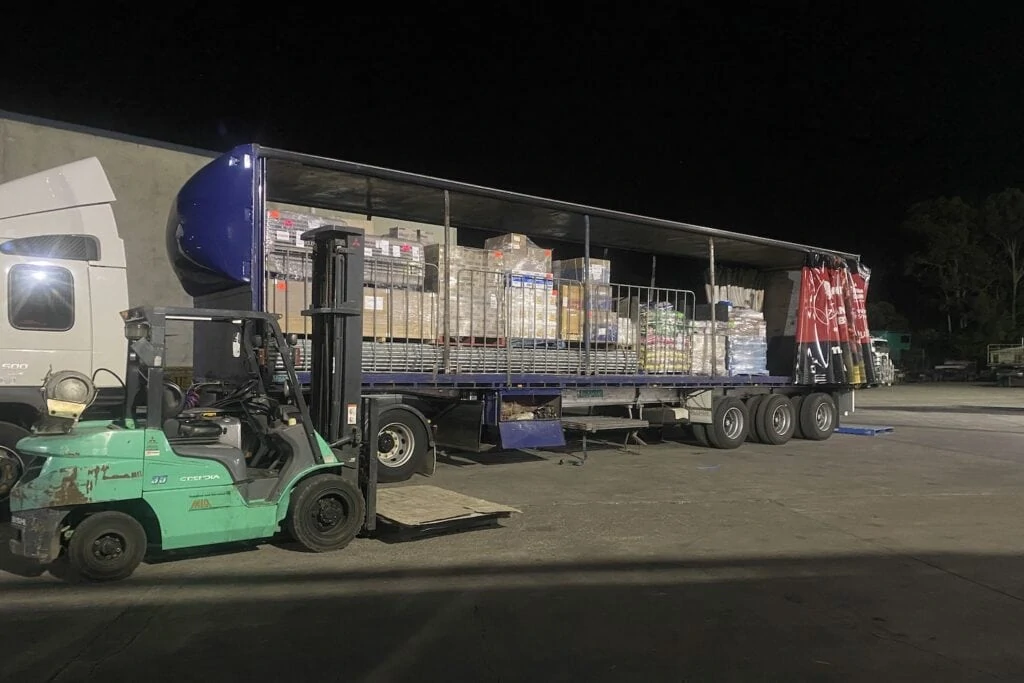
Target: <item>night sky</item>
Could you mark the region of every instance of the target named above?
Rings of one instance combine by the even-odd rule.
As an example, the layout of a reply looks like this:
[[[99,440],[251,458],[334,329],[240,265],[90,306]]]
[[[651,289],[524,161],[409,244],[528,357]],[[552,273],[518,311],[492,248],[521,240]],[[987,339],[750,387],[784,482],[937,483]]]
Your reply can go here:
[[[251,21],[237,18],[238,10],[180,9],[170,3],[145,16],[136,4],[116,18],[62,16],[28,21],[5,46],[0,88],[2,108],[220,151],[250,141],[586,203],[862,253],[879,274],[894,271],[907,245],[893,233],[910,202],[956,193],[969,199],[1024,182],[1022,15],[981,12],[875,13],[853,9],[845,13],[685,11],[673,8],[556,14],[540,5],[482,15],[439,2],[417,15],[354,9],[333,15],[282,4],[273,15],[248,5]]]

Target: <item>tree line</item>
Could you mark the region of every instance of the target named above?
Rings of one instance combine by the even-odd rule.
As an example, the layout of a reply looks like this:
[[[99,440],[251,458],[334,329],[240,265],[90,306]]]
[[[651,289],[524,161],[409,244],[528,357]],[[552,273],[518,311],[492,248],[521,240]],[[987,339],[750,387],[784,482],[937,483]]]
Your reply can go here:
[[[928,346],[933,353],[968,359],[983,360],[986,344],[1018,340],[1024,333],[1024,298],[1020,289],[1024,276],[1024,191],[1015,187],[992,194],[973,204],[960,197],[943,197],[918,203],[910,207],[902,226],[910,252],[904,263],[904,274],[914,288],[915,346]],[[907,324],[891,306],[882,302],[878,311],[881,324]]]

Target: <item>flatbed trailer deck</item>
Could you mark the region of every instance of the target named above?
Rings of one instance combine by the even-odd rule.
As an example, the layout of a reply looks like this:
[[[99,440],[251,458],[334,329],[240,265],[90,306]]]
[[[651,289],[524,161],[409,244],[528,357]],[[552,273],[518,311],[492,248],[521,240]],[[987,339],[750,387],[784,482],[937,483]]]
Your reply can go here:
[[[310,285],[308,251],[300,232],[318,225],[351,226],[353,245],[378,260],[347,282],[346,301],[364,311],[360,385],[364,393],[389,397],[396,433],[381,436],[381,454],[416,441],[418,464],[395,464],[382,455],[382,479],[399,480],[434,467],[422,453],[422,443],[462,450],[538,448],[565,445],[562,417],[569,413],[661,424],[688,423],[713,446],[733,449],[749,437],[778,445],[795,436],[823,440],[853,408],[853,390],[872,385],[865,306],[868,271],[854,254],[537,197],[389,169],[246,144],[209,163],[184,185],[168,218],[168,254],[181,283],[198,305],[275,310],[298,331],[300,355],[311,356],[303,315]],[[715,280],[720,265],[770,272],[775,284],[764,286],[763,317],[767,321],[770,295],[774,296],[767,368],[745,375],[724,367],[723,346],[736,334],[718,311],[722,287],[737,283]],[[540,285],[529,278],[516,282],[515,268],[458,262],[454,231],[461,228],[582,244],[582,276],[540,275]],[[698,304],[697,291],[622,284],[594,274],[594,246],[691,259],[707,269],[707,305]],[[371,249],[366,226],[377,217],[433,226],[441,231],[432,255],[411,278],[405,260],[381,258],[380,236]],[[579,336],[566,339],[515,333],[517,319],[552,319],[527,307],[521,299],[538,300],[530,287],[554,293],[539,306],[562,306],[557,297],[581,293]],[[700,321],[709,366],[698,372],[690,361],[679,362],[679,349],[690,349],[693,341],[652,340],[649,313],[657,308],[690,321]],[[197,378],[214,377],[227,358],[199,353],[195,370]],[[601,303],[609,300],[621,324],[616,336],[602,336]],[[196,349],[224,346],[203,336],[197,325]],[[497,304],[479,310],[490,292]],[[298,362],[300,382],[310,380]]]

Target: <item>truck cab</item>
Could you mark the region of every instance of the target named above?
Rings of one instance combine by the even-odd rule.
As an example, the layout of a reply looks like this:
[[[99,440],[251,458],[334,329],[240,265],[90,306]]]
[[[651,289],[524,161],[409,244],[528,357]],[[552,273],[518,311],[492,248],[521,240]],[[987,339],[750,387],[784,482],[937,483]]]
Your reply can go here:
[[[0,184],[0,311],[0,437],[0,500],[6,493],[20,466],[13,445],[25,436],[43,408],[41,388],[50,369],[72,369],[94,378],[100,394],[93,410],[101,411],[120,400],[120,381],[100,368],[120,368],[127,348],[119,323],[119,311],[128,308],[125,248],[118,234],[112,207],[115,197],[99,159],[92,157]]]

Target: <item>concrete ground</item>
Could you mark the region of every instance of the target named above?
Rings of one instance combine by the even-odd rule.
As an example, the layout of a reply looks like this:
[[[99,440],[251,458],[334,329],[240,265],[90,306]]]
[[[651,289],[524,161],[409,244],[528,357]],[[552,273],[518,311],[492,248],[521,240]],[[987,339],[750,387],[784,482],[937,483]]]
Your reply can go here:
[[[1024,390],[946,384],[863,391],[855,422],[895,425],[895,433],[874,437],[838,435],[825,444],[795,441],[784,447],[748,445],[731,453],[666,442],[637,452],[595,451],[584,467],[560,466],[557,458],[495,457],[440,467],[434,484],[522,509],[501,528],[403,543],[360,540],[339,554],[311,555],[268,546],[253,551],[145,565],[125,584],[75,587],[51,578],[0,573],[3,654],[0,681],[168,680],[523,681],[926,681],[1024,680]],[[17,570],[9,556],[0,565]]]

